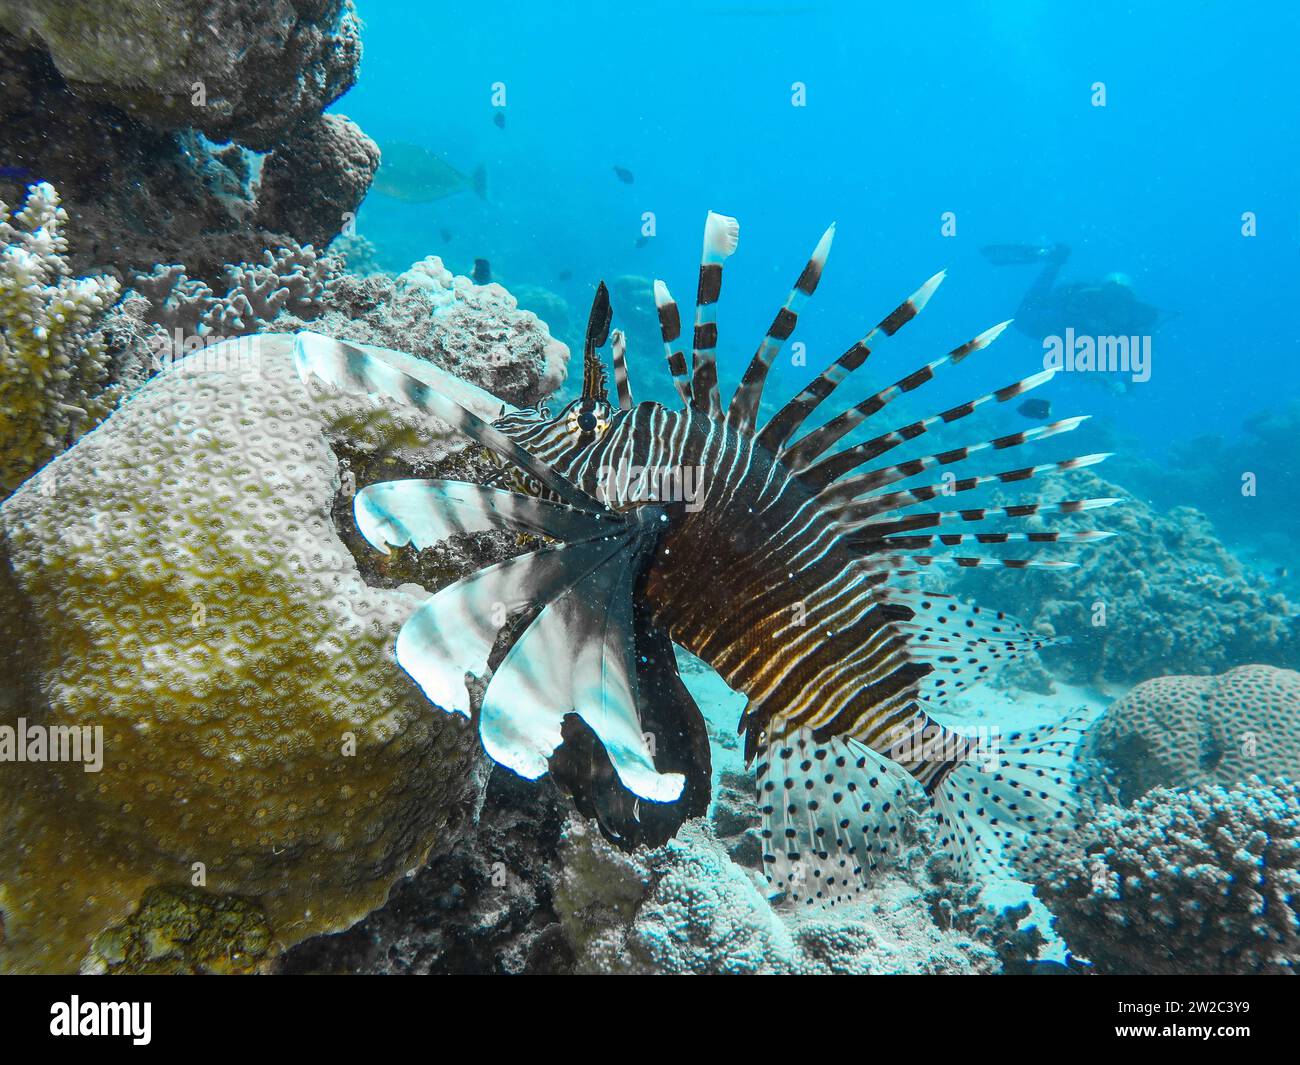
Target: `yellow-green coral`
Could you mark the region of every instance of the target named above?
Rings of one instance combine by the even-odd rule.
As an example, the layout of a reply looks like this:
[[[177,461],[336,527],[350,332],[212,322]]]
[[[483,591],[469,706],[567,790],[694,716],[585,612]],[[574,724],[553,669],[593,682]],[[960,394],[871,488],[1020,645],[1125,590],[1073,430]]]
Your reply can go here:
[[[226,975],[256,972],[266,960],[272,944],[271,930],[260,906],[245,898],[216,896],[196,888],[176,887],[156,887],[146,892],[138,911],[122,923],[99,933],[82,971],[100,974],[129,975],[210,974]]]
[[[437,847],[450,846],[471,821],[483,786],[477,740],[466,721],[435,712],[393,659],[393,640],[418,601],[401,591],[368,586],[339,536],[331,515],[345,487],[327,437],[371,404],[364,398],[312,395],[295,375],[287,335],[222,344],[159,374],[107,420],[0,504],[0,723],[103,727],[104,769],[91,774],[80,764],[0,761],[0,971],[76,971],[100,932],[129,918],[151,887],[194,882],[197,869],[210,892],[253,899],[265,912],[277,950],[308,935],[345,928],[384,900],[392,883]]]
[[[67,217],[52,186],[43,183],[31,187],[25,204],[11,215],[9,206],[0,199],[0,497],[7,494],[75,437],[102,419],[119,397],[109,381],[103,340],[94,334],[103,314],[117,301],[121,285],[110,277],[73,278],[65,256],[68,243],[61,230]]]

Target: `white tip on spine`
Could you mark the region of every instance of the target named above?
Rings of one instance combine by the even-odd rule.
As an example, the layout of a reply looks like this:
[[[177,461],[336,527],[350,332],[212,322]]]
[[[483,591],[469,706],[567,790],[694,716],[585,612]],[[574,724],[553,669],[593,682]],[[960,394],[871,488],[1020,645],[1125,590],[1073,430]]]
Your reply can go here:
[[[828,258],[836,228],[836,223],[832,223],[821,237],[811,257],[812,261],[820,266],[824,266]]]
[[[737,219],[710,211],[707,216],[704,234],[703,261],[710,263],[719,263],[734,253],[738,245],[739,233],[739,223]]]
[[[657,308],[662,308],[674,302],[666,285],[662,280],[656,279],[653,284],[654,297]]]
[[[979,335],[976,342],[981,349],[993,343],[1010,325],[1012,320],[1007,320],[988,329]]]
[[[946,276],[946,269],[938,272],[929,279],[910,297],[915,313],[919,313],[926,305]]]

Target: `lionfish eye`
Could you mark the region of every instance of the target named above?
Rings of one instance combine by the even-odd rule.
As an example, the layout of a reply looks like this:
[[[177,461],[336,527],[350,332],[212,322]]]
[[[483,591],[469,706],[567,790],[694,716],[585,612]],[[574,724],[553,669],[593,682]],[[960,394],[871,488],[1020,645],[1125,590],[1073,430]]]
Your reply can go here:
[[[595,414],[589,411],[584,411],[579,414],[578,419],[578,426],[582,432],[591,432],[595,430],[597,424],[597,420]]]

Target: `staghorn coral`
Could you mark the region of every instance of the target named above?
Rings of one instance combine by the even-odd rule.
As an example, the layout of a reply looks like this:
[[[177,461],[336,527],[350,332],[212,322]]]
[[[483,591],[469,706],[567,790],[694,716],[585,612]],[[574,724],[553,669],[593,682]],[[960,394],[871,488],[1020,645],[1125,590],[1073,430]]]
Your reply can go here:
[[[1210,784],[1238,785],[1255,775],[1300,778],[1300,672],[1250,664],[1213,677],[1187,676],[1162,677],[1138,684],[1122,699],[1114,702],[1090,730],[1087,742],[1091,753],[1105,765],[1107,782],[1117,790],[1120,800],[1126,803],[1157,786],[1177,787]]]
[[[124,367],[117,366],[105,328],[122,329],[122,321],[109,322],[107,316],[119,295],[119,284],[110,277],[74,278],[66,260],[67,241],[62,230],[67,218],[52,185],[33,185],[23,206],[14,212],[0,199],[0,497],[15,489],[24,479],[108,413],[130,383]]]
[[[1089,827],[1084,850],[1053,872],[1039,890],[1057,918],[1056,927],[1074,951],[1107,972],[1170,975],[1192,973],[1295,973],[1300,958],[1300,783],[1256,780],[1233,791],[1217,785],[1182,791],[1158,788],[1129,808],[1103,807]]]
[[[151,887],[189,885],[201,872],[208,892],[246,897],[264,911],[277,950],[310,934],[346,928],[382,902],[395,879],[462,837],[480,800],[484,780],[474,732],[458,719],[435,713],[393,659],[393,639],[417,601],[404,591],[367,586],[330,516],[342,486],[328,437],[345,434],[353,448],[382,448],[391,438],[419,431],[431,461],[450,452],[447,429],[413,413],[393,414],[355,397],[313,395],[296,378],[288,336],[271,335],[214,346],[159,374],[106,421],[0,505],[0,725],[103,727],[103,771],[88,773],[79,762],[0,762],[0,970],[76,971],[98,933],[129,918]]]
[[[964,570],[953,591],[995,603],[1036,630],[1071,637],[1071,647],[1041,652],[1046,664],[1071,682],[1129,684],[1169,673],[1209,674],[1253,661],[1280,666],[1300,666],[1300,612],[1259,578],[1249,575],[1216,537],[1206,518],[1190,507],[1176,507],[1163,515],[1133,498],[1122,488],[1085,471],[1043,483],[1042,501],[1120,496],[1123,505],[1075,516],[1026,519],[1025,531],[1099,528],[1121,534],[1102,551],[1083,546],[1061,548],[1051,556],[1078,563],[1078,568],[1037,574],[1033,580],[1005,581],[998,571]],[[1013,501],[996,496],[991,506]]]
[[[222,268],[221,296],[204,282],[187,277],[183,265],[158,266],[147,275],[137,275],[133,280],[134,289],[150,301],[149,319],[179,339],[199,336],[236,337],[266,329],[282,315],[291,316],[299,323],[307,323],[324,312],[331,287],[344,267],[339,257],[318,252],[311,246],[290,245],[263,252],[260,262],[232,264]]]
[[[521,406],[533,405],[552,393],[565,380],[569,351],[535,314],[519,309],[513,296],[499,284],[475,285],[469,278],[452,275],[437,257],[428,257],[397,277],[374,275],[362,278],[344,274],[331,287],[325,313],[308,321],[287,314],[276,321],[277,329],[307,328],[337,338],[400,350],[432,362],[455,375],[471,379],[498,397]]]

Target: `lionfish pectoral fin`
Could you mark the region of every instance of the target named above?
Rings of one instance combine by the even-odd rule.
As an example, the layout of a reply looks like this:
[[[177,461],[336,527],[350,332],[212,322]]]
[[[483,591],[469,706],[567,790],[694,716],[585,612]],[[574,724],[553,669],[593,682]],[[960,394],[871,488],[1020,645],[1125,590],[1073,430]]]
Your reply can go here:
[[[390,547],[410,545],[421,551],[452,536],[502,529],[531,532],[570,544],[619,533],[622,519],[611,513],[592,513],[535,497],[459,481],[416,479],[406,479],[373,484],[359,491],[354,500],[354,517],[363,537],[376,549],[388,554]]]
[[[485,693],[480,718],[480,734],[486,751],[494,760],[531,779],[542,775],[562,739],[565,716],[576,713],[598,738],[622,785],[639,798],[658,803],[672,802],[681,796],[685,781],[683,773],[659,773],[640,720],[633,653],[632,592],[637,572],[630,558],[620,552],[605,559],[542,608],[499,665]]]
[[[491,412],[481,415],[434,386],[356,345],[315,334],[303,332],[294,337],[294,359],[299,375],[305,382],[313,376],[334,387],[347,391],[384,396],[400,404],[408,405],[437,418],[530,475],[553,492],[562,501],[581,510],[599,511],[605,508],[600,503],[554,471],[548,464],[532,455],[490,423]]]
[[[758,749],[756,773],[757,798],[762,818],[763,861],[767,882],[789,902],[808,906],[837,904],[851,900],[862,892],[870,870],[898,855],[910,796],[919,795],[917,783],[901,767],[860,743],[839,736],[819,743],[809,729],[799,729]]]
[[[561,597],[577,582],[607,559],[616,547],[598,540],[562,545],[525,554],[485,568],[437,592],[424,602],[403,625],[396,640],[396,660],[414,680],[433,704],[445,711],[472,716],[471,696],[465,681],[466,674],[480,676],[486,672],[493,648],[510,617]]]

